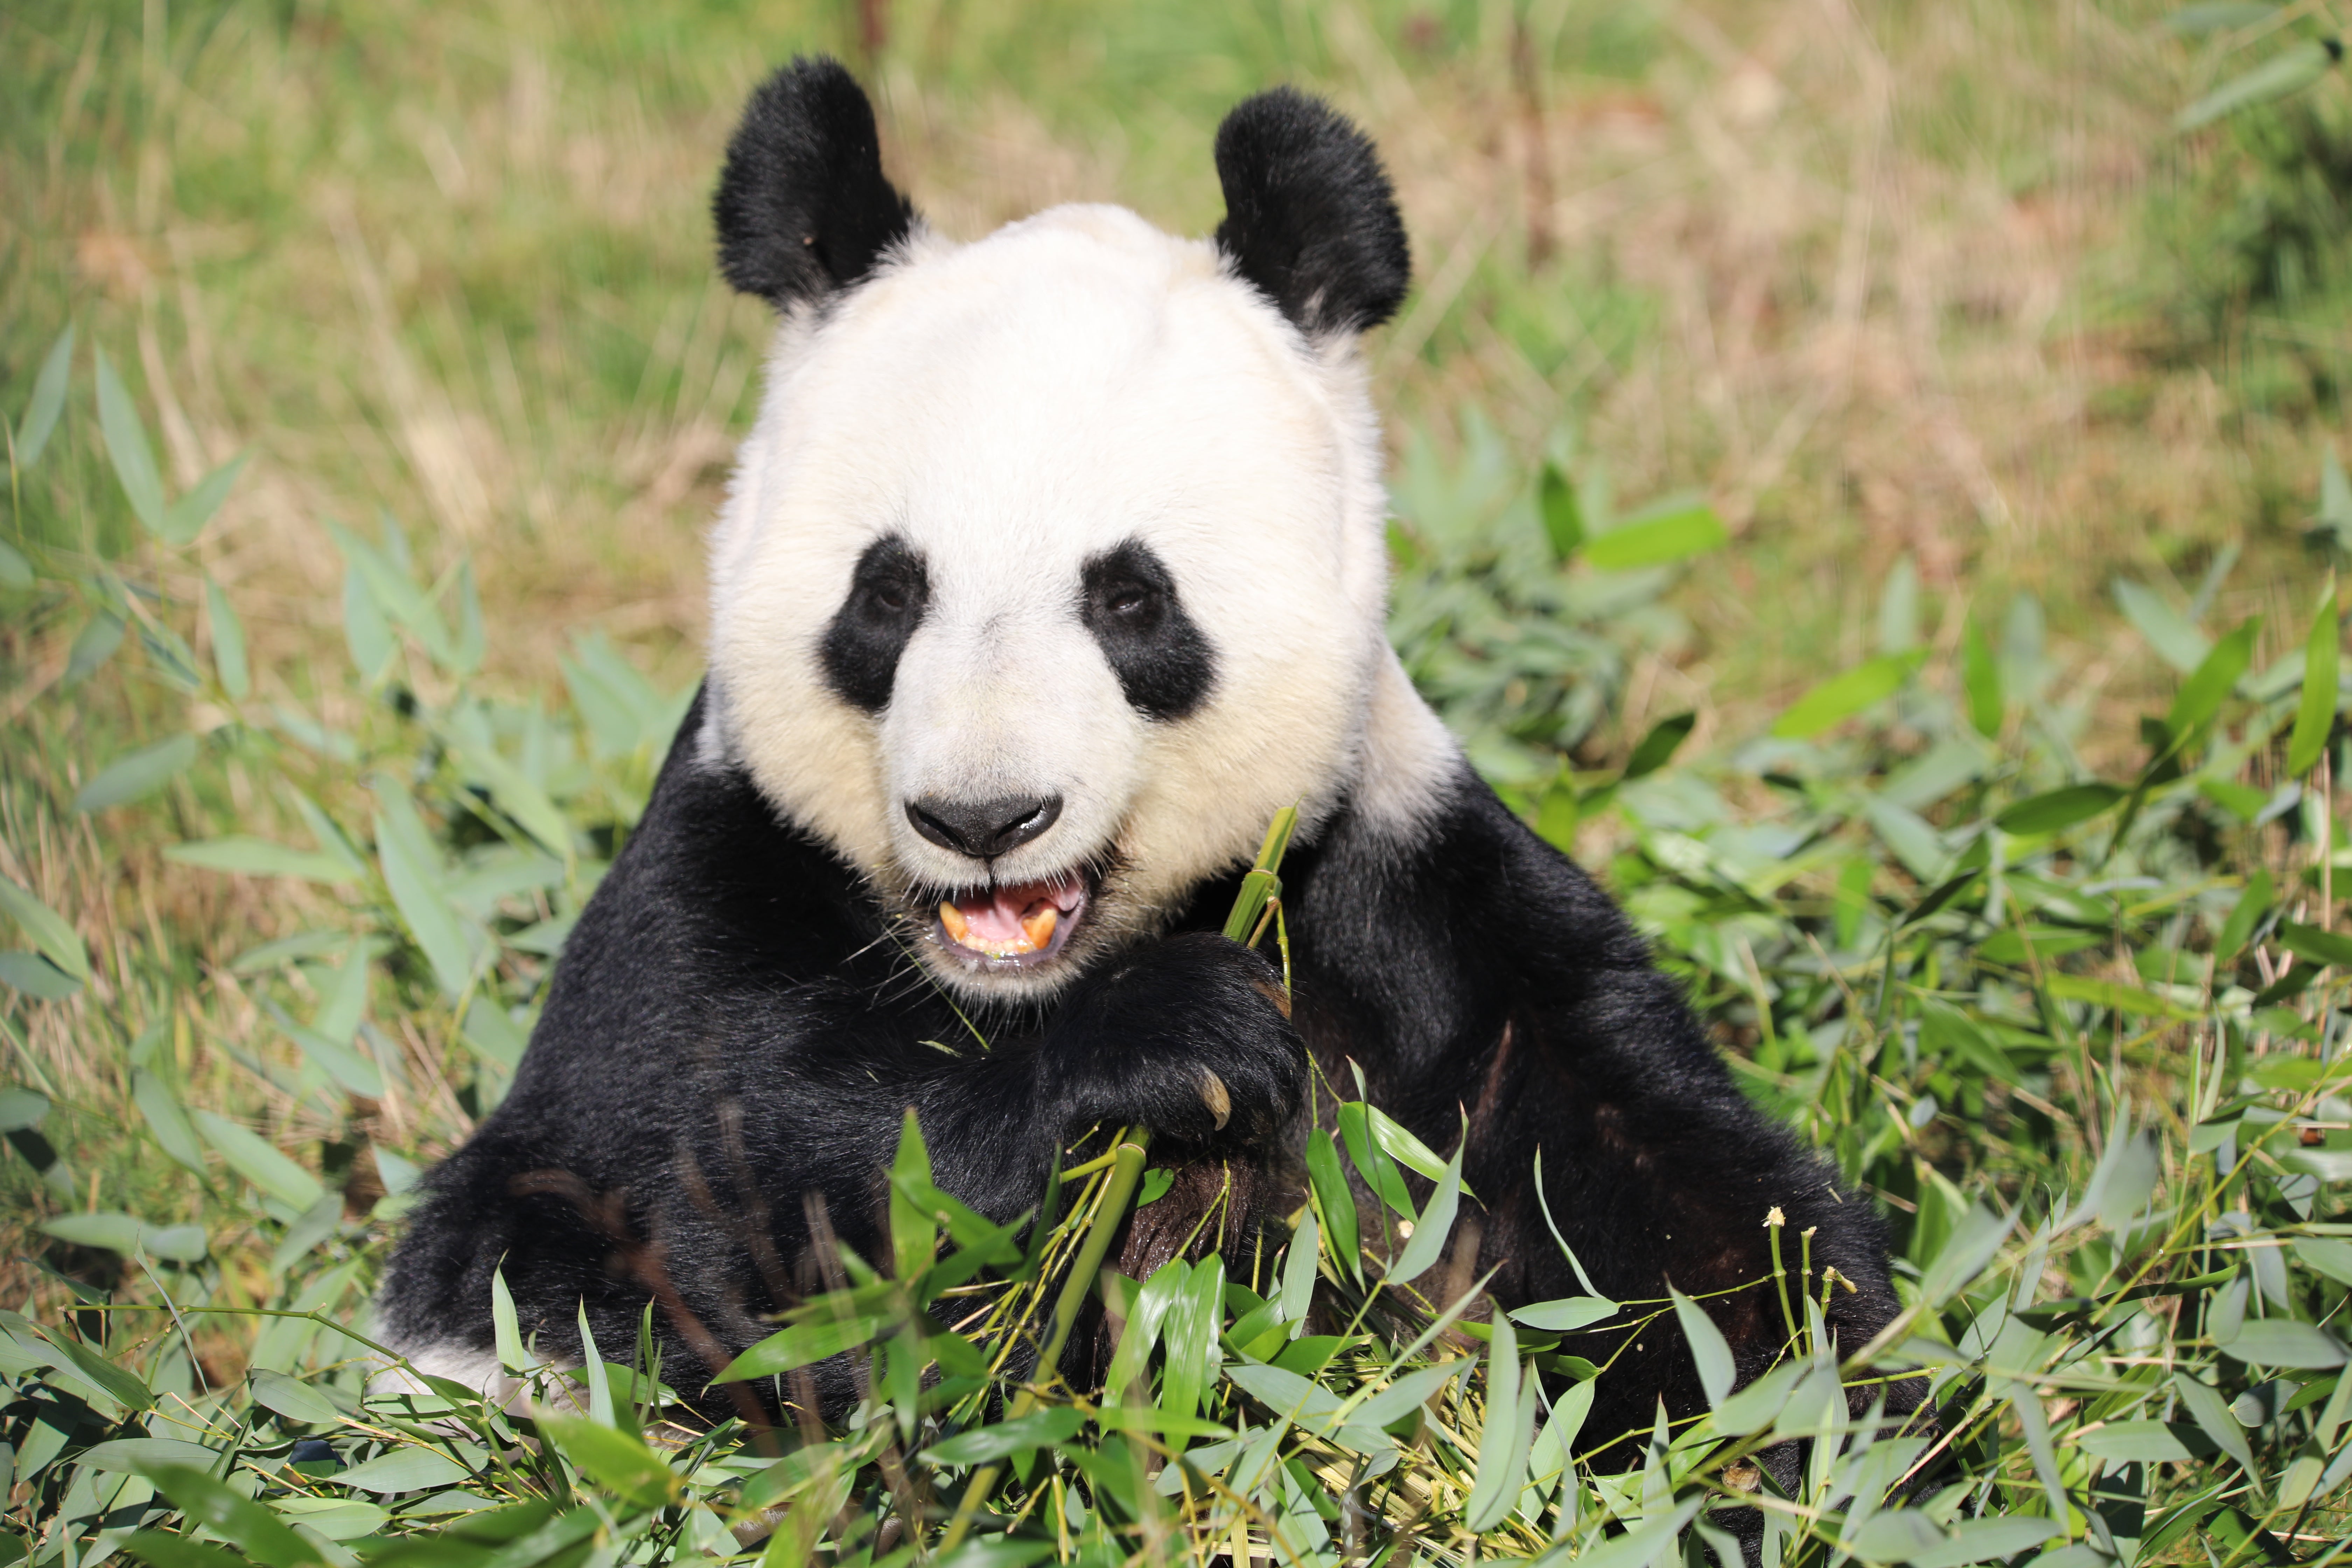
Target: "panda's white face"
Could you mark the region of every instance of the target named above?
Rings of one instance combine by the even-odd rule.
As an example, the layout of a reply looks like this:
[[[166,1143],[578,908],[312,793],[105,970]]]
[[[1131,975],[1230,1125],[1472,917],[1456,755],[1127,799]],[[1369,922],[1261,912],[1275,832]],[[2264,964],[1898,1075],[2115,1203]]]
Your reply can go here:
[[[704,748],[746,766],[774,805],[856,864],[898,916],[902,944],[967,994],[1044,996],[1118,942],[1150,930],[1198,883],[1247,860],[1276,810],[1297,803],[1310,824],[1359,779],[1378,692],[1402,683],[1382,634],[1384,505],[1374,419],[1351,349],[1311,346],[1205,242],[1173,239],[1120,208],[1058,208],[961,247],[918,231],[896,261],[828,306],[787,316],[770,368],[767,394],[713,542],[712,722]],[[1411,702],[1412,766],[1432,767],[1426,711]]]

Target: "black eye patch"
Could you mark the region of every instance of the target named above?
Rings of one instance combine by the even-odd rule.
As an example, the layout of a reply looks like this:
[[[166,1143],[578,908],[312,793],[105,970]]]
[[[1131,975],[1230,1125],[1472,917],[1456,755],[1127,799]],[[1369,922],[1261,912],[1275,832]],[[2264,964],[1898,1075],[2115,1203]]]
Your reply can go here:
[[[820,655],[828,685],[845,700],[868,712],[877,712],[888,705],[898,663],[927,609],[929,591],[925,560],[900,537],[894,535],[874,541],[862,553],[853,573],[849,592],[821,638]]]
[[[1165,721],[1182,718],[1197,708],[1215,682],[1214,656],[1209,641],[1181,606],[1172,575],[1156,554],[1139,541],[1129,541],[1087,561],[1082,568],[1080,617],[1105,654],[1129,703],[1150,718]]]

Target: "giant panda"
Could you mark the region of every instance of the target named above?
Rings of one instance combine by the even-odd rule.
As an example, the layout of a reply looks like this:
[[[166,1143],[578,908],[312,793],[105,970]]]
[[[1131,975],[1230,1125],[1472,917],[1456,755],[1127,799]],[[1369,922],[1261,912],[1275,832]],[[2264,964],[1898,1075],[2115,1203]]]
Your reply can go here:
[[[757,88],[728,151],[714,203],[722,273],[778,312],[762,401],[710,542],[709,672],[636,827],[571,933],[510,1093],[429,1177],[378,1299],[385,1342],[426,1373],[493,1382],[492,1271],[545,1353],[576,1355],[582,1310],[603,1346],[632,1343],[648,1301],[671,1381],[691,1391],[824,1279],[833,1239],[887,1257],[884,1169],[912,1106],[944,1188],[1001,1222],[1036,1204],[1050,1165],[1090,1128],[1149,1127],[1160,1158],[1235,1183],[1209,1246],[1255,1247],[1267,1216],[1291,1209],[1304,1135],[1360,1068],[1369,1097],[1435,1150],[1467,1144],[1453,1265],[1509,1305],[1584,1293],[1538,1197],[1601,1291],[1622,1300],[1702,1295],[1748,1378],[1780,1353],[1782,1310],[1766,1286],[1772,1212],[1849,1284],[1827,1299],[1829,1326],[1852,1351],[1896,1312],[1879,1221],[1738,1089],[1677,989],[1601,890],[1502,805],[1412,686],[1386,640],[1382,447],[1359,339],[1393,315],[1409,285],[1408,244],[1390,184],[1366,137],[1316,99],[1277,89],[1235,107],[1214,138],[1226,214],[1211,238],[1175,237],[1115,205],[1057,206],[966,244],[931,231],[883,174],[869,102],[837,63],[800,59]],[[1689,1351],[1662,1324],[1629,1346],[1595,1330],[1608,1371],[1584,1431],[1605,1436],[1704,1407]],[[1295,805],[1301,826],[1282,874],[1293,983],[1218,929],[1274,814]],[[821,1415],[853,1398],[835,1363],[812,1380]],[[751,1394],[738,1384],[693,1394],[718,1415]],[[1123,1246],[1166,1255],[1145,1210]]]

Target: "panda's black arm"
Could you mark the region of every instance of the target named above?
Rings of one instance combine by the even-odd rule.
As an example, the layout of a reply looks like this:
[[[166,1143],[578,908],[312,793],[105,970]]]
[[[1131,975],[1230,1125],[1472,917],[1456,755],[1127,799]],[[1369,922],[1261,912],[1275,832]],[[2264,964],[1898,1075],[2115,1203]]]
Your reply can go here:
[[[1676,981],[1654,968],[1638,934],[1584,873],[1524,827],[1465,767],[1444,806],[1408,834],[1342,819],[1292,877],[1302,1027],[1334,1083],[1348,1083],[1346,1058],[1363,1067],[1373,1099],[1437,1149],[1451,1148],[1468,1123],[1465,1176],[1477,1194],[1478,1263],[1507,1306],[1584,1293],[1545,1221],[1533,1174],[1538,1151],[1550,1215],[1601,1291],[1620,1300],[1657,1300],[1669,1285],[1708,1300],[1748,1376],[1771,1363],[1787,1332],[1769,1284],[1771,1266],[1766,1219],[1779,1206],[1784,1255],[1795,1271],[1810,1227],[1816,1292],[1827,1266],[1856,1287],[1833,1292],[1828,1312],[1843,1343],[1857,1347],[1895,1313],[1881,1225],[1865,1202],[1838,1190],[1827,1167],[1744,1097],[1691,1014]],[[1595,1411],[1593,1432],[1616,1414],[1646,1423],[1659,1395],[1681,1415],[1700,1396],[1691,1359],[1675,1331],[1642,1333],[1639,1349],[1596,1343],[1596,1362],[1622,1349],[1601,1396],[1626,1408]]]

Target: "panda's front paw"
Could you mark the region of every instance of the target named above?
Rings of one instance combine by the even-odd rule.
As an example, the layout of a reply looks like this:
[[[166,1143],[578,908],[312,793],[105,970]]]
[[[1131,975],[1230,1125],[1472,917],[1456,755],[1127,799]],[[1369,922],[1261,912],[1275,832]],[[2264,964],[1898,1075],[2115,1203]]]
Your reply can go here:
[[[1280,1133],[1304,1100],[1307,1069],[1307,1051],[1289,1021],[1279,973],[1265,958],[1220,935],[1192,932],[1153,942],[1113,961],[1068,999],[1045,1045],[1043,1086],[1073,1131],[1093,1123],[1142,1123],[1157,1135],[1197,1146],[1234,1146],[1264,1142]]]

